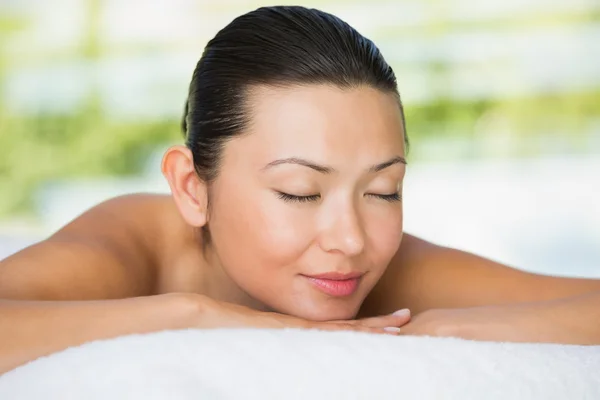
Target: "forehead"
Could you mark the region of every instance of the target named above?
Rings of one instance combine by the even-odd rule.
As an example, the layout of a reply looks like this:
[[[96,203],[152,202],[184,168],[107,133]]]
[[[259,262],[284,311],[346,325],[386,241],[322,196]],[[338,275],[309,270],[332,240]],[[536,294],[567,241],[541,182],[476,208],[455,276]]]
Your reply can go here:
[[[239,138],[239,144],[234,146],[247,152],[251,150],[257,157],[265,159],[279,157],[306,156],[333,164],[351,161],[371,164],[391,156],[404,155],[404,145],[401,115],[398,102],[394,96],[366,86],[344,89],[328,85],[308,85],[288,87],[256,87],[250,91],[247,103],[247,110],[250,116],[246,134]]]

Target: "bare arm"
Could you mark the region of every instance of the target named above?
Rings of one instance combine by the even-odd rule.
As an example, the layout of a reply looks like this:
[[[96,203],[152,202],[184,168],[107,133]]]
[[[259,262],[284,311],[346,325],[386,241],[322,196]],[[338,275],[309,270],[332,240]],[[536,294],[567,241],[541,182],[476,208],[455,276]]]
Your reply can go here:
[[[384,276],[364,306],[370,312],[382,312],[395,307],[409,307],[415,316],[410,323],[402,328],[403,334],[418,335],[456,336],[471,339],[500,341],[533,342],[547,342],[577,344],[600,344],[600,280],[546,276],[523,271],[465,252],[436,245],[412,236],[408,235]]]
[[[600,345],[600,290],[570,297],[530,302],[460,308],[448,308],[432,309],[419,314],[407,325],[402,327],[402,334],[409,335],[451,336],[474,340],[571,344],[586,345]]]
[[[112,199],[89,210],[46,240],[29,247],[0,262],[0,298],[6,299],[37,300],[83,300],[124,298],[154,294],[157,281],[157,266],[160,255],[157,249],[162,247],[159,242],[161,235],[160,221],[157,216],[160,212],[160,200],[153,196],[136,195]],[[155,237],[149,236],[147,232],[154,232]]]
[[[519,270],[470,253],[440,246],[410,235],[405,235],[401,247],[365,305],[371,310],[382,312],[395,307],[408,307],[414,315],[427,310],[445,308],[459,308],[544,301],[571,297],[600,291],[600,279],[567,278],[542,275]]]
[[[135,333],[144,333],[170,329],[178,329],[191,327],[200,319],[202,302],[200,295],[197,302],[187,295],[160,295],[154,296],[115,300],[87,301],[34,301],[0,300],[0,374],[29,361],[48,354],[90,341],[115,337]]]
[[[48,239],[32,246],[0,262],[0,373],[32,359],[84,342],[127,334],[190,326],[192,310],[191,303],[180,296],[153,296],[156,284],[156,269],[158,254],[150,241],[159,240],[160,232],[157,217],[160,200],[155,196],[138,195],[119,198],[98,205],[69,224]],[[154,232],[158,237],[150,238],[143,232]]]
[[[600,345],[600,290],[571,297],[514,306],[522,319],[516,324],[516,332],[514,341],[530,341],[590,345]]]
[[[241,306],[215,301],[199,294],[187,293],[159,294],[158,285],[161,264],[169,264],[174,257],[168,255],[181,253],[177,246],[180,240],[163,240],[167,237],[180,237],[186,226],[178,225],[177,214],[163,196],[145,196],[141,195],[113,199],[90,210],[48,239],[0,262],[0,374],[36,358],[82,343],[134,333],[143,333],[171,329],[189,328],[242,327],[246,326],[275,328],[286,327],[332,329],[347,329],[377,333],[388,333],[383,328],[400,326],[408,320],[409,315],[397,316],[390,315],[359,321],[340,321],[329,323],[315,323],[279,314],[258,312]]]
[[[216,301],[201,295],[185,293],[170,294],[115,300],[85,301],[26,301],[0,300],[0,375],[31,360],[74,346],[95,340],[112,338],[128,334],[153,332],[172,329],[197,328],[239,328],[248,327],[277,329],[286,327],[291,328],[333,330],[350,330],[372,333],[397,335],[399,328],[411,318],[409,314],[391,314],[359,320],[346,321],[314,322],[276,313],[256,311],[243,306]]]

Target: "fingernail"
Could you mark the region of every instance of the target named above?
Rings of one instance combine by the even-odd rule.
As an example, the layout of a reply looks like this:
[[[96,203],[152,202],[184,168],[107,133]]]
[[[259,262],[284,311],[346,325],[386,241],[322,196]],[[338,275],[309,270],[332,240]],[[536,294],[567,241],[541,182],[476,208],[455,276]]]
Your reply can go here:
[[[405,308],[394,312],[392,315],[401,317],[405,317],[410,315],[410,310]]]
[[[390,332],[394,332],[396,333],[400,332],[401,329],[398,327],[383,327],[384,331]]]

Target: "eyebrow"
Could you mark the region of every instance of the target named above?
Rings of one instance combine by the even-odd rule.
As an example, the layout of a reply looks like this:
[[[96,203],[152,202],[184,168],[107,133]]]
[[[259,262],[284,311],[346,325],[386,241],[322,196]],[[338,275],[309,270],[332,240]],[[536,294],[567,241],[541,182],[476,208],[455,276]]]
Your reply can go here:
[[[288,158],[275,160],[269,163],[261,169],[263,171],[278,165],[287,164],[294,164],[304,166],[312,169],[318,172],[326,174],[330,174],[336,171],[333,167],[318,164],[302,158],[292,157]],[[397,164],[407,164],[406,159],[400,156],[395,156],[389,160],[378,164],[373,165],[366,170],[370,173],[378,172],[391,166]]]

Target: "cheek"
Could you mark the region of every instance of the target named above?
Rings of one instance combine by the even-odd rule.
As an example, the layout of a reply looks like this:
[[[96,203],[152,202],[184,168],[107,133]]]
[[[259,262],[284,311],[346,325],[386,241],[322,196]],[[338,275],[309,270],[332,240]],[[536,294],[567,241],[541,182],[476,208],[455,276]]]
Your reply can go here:
[[[384,216],[378,215],[369,219],[366,228],[367,234],[370,239],[370,243],[372,250],[372,255],[375,265],[382,265],[386,266],[397,251],[401,242],[403,233],[403,222],[402,209],[388,213]]]
[[[216,197],[209,224],[214,243],[218,246],[220,259],[230,268],[236,268],[242,264],[256,271],[267,269],[272,270],[292,264],[300,257],[309,245],[311,240],[310,222],[292,206],[285,203],[269,192],[258,190],[238,190],[232,195]],[[243,197],[235,194],[244,193]]]

